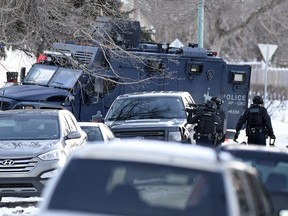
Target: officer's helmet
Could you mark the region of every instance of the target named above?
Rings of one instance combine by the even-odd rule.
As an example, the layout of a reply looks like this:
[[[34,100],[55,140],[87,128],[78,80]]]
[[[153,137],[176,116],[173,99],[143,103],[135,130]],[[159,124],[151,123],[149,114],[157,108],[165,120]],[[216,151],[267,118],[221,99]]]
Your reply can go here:
[[[257,97],[256,95],[253,99],[253,103],[256,104],[263,104],[263,100],[262,97],[257,95]]]
[[[210,100],[205,103],[207,104],[205,104],[208,109],[216,109],[217,107],[216,103],[213,101]]]
[[[215,102],[218,106],[221,106],[223,103],[224,101],[220,98],[215,96],[211,98],[211,101]]]

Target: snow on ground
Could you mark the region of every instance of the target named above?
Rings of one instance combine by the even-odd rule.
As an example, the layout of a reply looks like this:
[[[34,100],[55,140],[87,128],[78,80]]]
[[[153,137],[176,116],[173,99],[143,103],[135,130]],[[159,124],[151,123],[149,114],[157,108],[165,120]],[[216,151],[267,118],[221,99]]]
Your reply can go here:
[[[38,206],[39,201],[41,201],[41,198],[36,197],[24,198],[20,198],[4,197],[1,202],[0,205],[0,215],[3,216],[27,216],[25,215],[32,216],[36,216],[38,211],[37,204]]]

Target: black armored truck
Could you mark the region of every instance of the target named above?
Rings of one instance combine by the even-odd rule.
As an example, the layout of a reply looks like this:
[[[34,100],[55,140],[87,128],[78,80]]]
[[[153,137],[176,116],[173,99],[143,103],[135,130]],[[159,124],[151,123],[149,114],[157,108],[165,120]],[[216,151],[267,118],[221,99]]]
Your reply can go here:
[[[204,102],[214,96],[221,97],[224,101],[223,108],[227,114],[227,129],[234,129],[239,116],[247,108],[251,69],[250,65],[233,65],[226,62],[214,52],[199,47],[195,44],[189,44],[183,47],[176,47],[172,45],[140,41],[140,23],[136,21],[121,21],[100,17],[95,23],[91,31],[92,40],[89,44],[86,40],[84,45],[80,42],[55,43],[52,48],[39,56],[38,60],[27,73],[24,68],[17,76],[17,84],[0,89],[0,110],[35,108],[47,108],[68,109],[73,113],[78,121],[90,121],[92,116],[99,110],[105,115],[116,97],[123,94],[144,91],[186,91],[190,93],[197,104]],[[104,37],[112,40],[105,44]]]

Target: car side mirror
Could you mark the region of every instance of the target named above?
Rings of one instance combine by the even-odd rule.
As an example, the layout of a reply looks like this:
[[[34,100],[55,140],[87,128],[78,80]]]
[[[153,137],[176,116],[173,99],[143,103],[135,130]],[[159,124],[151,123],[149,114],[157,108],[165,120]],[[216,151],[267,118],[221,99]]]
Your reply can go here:
[[[68,133],[65,138],[66,140],[69,139],[77,139],[81,137],[81,133],[78,131],[72,131],[68,132]]]

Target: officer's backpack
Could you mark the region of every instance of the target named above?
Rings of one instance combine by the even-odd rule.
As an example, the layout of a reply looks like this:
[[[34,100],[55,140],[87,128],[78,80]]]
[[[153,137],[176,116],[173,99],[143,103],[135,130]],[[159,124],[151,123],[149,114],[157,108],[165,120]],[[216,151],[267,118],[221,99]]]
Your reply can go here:
[[[217,115],[218,115],[216,120],[217,122],[216,129],[217,133],[224,133],[225,128],[224,124],[225,118],[225,112],[222,110],[217,110]],[[220,117],[220,121],[219,119]]]
[[[220,119],[219,113],[216,112],[216,110],[206,109],[204,109],[201,114],[197,124],[197,132],[198,134],[206,136],[210,136],[212,139],[212,136],[216,134],[216,129],[218,124],[219,125],[221,122],[221,117]]]
[[[259,128],[263,127],[264,124],[263,119],[263,112],[261,108],[262,107],[255,107],[257,106],[249,108],[248,119],[248,124],[250,128]]]

